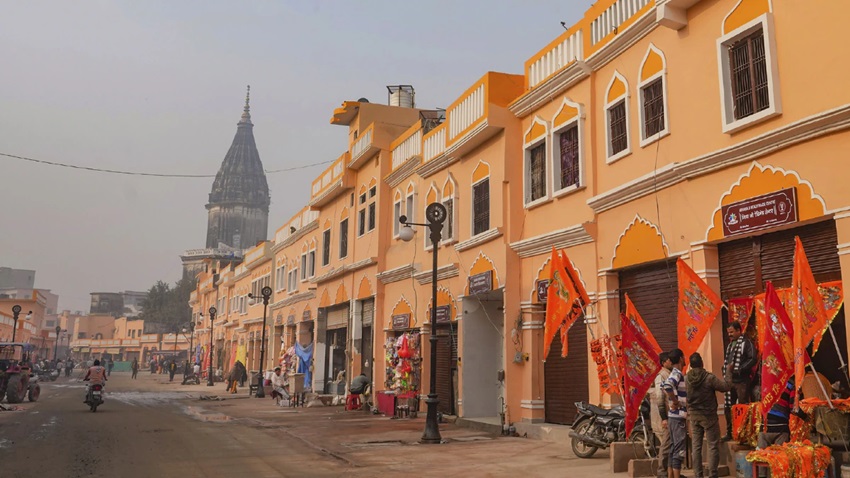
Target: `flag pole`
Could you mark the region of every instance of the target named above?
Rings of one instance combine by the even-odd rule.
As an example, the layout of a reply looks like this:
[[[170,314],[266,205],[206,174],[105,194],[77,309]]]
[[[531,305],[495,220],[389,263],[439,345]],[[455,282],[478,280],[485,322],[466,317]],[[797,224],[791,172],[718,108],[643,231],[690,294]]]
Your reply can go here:
[[[849,383],[850,383],[850,376],[848,376],[847,366],[841,353],[832,327],[830,322],[828,327],[833,343],[841,365],[840,370],[842,370]]]
[[[830,395],[826,390],[814,365],[810,360],[809,365],[814,373],[814,378],[822,392],[825,396],[830,408],[834,410],[835,408],[832,402]],[[802,384],[799,386],[802,387]],[[796,396],[799,397],[799,395]]]

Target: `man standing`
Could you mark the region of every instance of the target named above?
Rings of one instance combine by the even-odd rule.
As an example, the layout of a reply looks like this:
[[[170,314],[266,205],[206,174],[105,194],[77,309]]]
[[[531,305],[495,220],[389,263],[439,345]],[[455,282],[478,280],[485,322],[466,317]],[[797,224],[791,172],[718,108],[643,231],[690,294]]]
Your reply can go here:
[[[658,478],[666,478],[668,475],[668,467],[671,443],[668,425],[668,413],[666,396],[662,389],[662,386],[669,376],[672,369],[672,362],[670,361],[668,352],[662,352],[659,356],[659,362],[662,368],[656,377],[650,392],[651,414],[651,422],[654,433],[661,445],[659,450],[658,459],[659,466],[657,472]]]
[[[131,371],[132,373],[131,378],[136,380],[139,369],[139,366],[138,359],[134,358],[134,359],[131,365]]]
[[[168,365],[169,381],[172,382],[177,369],[176,360],[173,359],[168,362]]]
[[[716,392],[728,392],[731,388],[731,367],[727,368],[727,372],[723,381],[704,369],[703,359],[699,353],[695,353],[690,356],[689,361],[691,367],[686,376],[688,404],[688,418],[692,431],[694,466],[695,478],[704,478],[702,458],[703,438],[705,436],[708,447],[708,478],[717,478],[720,458],[719,450],[720,430],[717,415],[717,401]]]
[[[726,434],[722,440],[727,441],[732,439],[732,422],[731,407],[736,404],[746,404],[750,402],[750,391],[752,384],[753,369],[757,363],[757,358],[753,344],[744,334],[740,322],[734,320],[727,329],[730,341],[726,348],[724,364],[724,371],[732,367],[732,389],[726,393],[725,400]]]
[[[108,360],[107,373],[108,376],[111,376],[111,372],[113,369],[114,365],[114,361],[112,357],[111,357],[106,360]]]
[[[684,354],[681,349],[675,348],[668,355],[673,367],[667,380],[662,387],[669,401],[668,408],[668,427],[671,439],[671,445],[668,478],[680,478],[681,470],[686,454],[686,446],[687,432],[686,428],[687,408],[687,393],[686,384],[681,370],[685,364]]]

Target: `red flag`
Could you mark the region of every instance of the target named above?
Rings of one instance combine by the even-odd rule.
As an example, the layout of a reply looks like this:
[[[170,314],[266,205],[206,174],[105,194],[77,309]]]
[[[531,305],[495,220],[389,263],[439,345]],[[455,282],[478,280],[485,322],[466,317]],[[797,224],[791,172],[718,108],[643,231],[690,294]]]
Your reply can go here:
[[[764,301],[765,317],[765,328],[760,331],[760,347],[762,351],[761,392],[763,411],[765,415],[769,412],[770,408],[778,401],[793,371],[794,355],[792,340],[793,328],[788,314],[771,282],[767,282]]]
[[[563,327],[567,328],[562,332],[562,356],[567,356],[567,349],[566,334],[576,317],[571,318],[573,306],[578,295],[563,266],[563,259],[553,246],[550,264],[550,280],[547,292],[546,316],[544,324],[544,359],[548,356],[552,341],[561,326],[567,322]]]
[[[697,350],[715,320],[722,305],[721,299],[680,257],[677,262],[677,272],[679,288],[679,301],[677,318],[678,326],[678,346],[684,352],[684,356],[688,357]]]
[[[794,268],[792,276],[792,284],[788,302],[790,314],[794,331],[794,347],[795,381],[798,387],[802,385],[805,373],[804,357],[806,356],[806,348],[816,335],[821,334],[828,324],[822,296],[819,291],[799,237],[795,236],[796,245],[794,259]]]
[[[658,346],[648,329],[640,330],[631,319],[624,314],[621,316],[622,338],[622,373],[624,385],[625,421],[626,436],[629,436],[639,413],[640,404],[654,380],[660,368]]]
[[[656,354],[660,353],[662,349],[661,348],[645,323],[627,294],[625,294],[626,308],[624,316],[631,325],[633,329],[643,336],[646,337]],[[625,343],[625,338],[622,339]]]
[[[751,313],[755,302],[753,297],[749,297],[747,298],[739,298],[727,300],[727,309],[729,313],[729,320],[738,322],[742,325],[742,330],[746,331]]]
[[[842,281],[835,281],[818,284],[818,288],[822,296],[827,317],[828,324],[831,324],[843,304],[843,286]],[[813,354],[817,353],[819,347],[824,333],[826,332],[826,327],[820,333],[815,335],[813,346]]]

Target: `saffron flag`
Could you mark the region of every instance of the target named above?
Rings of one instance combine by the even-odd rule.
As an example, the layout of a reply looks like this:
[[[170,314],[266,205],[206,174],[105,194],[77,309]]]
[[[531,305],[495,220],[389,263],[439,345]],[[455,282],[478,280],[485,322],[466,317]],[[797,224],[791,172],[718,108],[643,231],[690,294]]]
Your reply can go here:
[[[765,328],[760,331],[760,349],[762,353],[761,380],[761,393],[763,409],[765,416],[780,397],[788,380],[793,373],[794,353],[792,341],[793,328],[788,314],[771,282],[767,282],[764,303],[766,321]]]
[[[677,319],[678,325],[678,346],[684,352],[684,356],[688,357],[697,350],[716,318],[722,306],[722,302],[720,298],[680,257],[677,262],[677,272],[679,288],[679,299]]]
[[[608,335],[602,335],[600,338],[592,340],[590,345],[591,355],[597,366],[597,373],[599,381],[600,390],[600,394],[614,394],[620,392],[616,382],[616,368],[612,369],[615,364],[614,354],[611,348],[611,342]]]
[[[735,321],[739,322],[742,326],[742,330],[746,331],[754,305],[754,298],[750,297],[746,298],[727,299],[727,307],[730,322]]]
[[[571,262],[565,250],[561,251],[562,263],[566,272],[570,279],[581,301],[580,306],[585,306],[591,303],[585,288]]]
[[[639,412],[640,405],[660,369],[659,354],[660,349],[648,329],[640,330],[631,319],[624,314],[621,317],[622,339],[622,365],[621,370],[624,384],[625,424],[626,437],[630,435]]]
[[[646,337],[656,354],[660,354],[661,348],[645,323],[627,294],[625,294],[626,308],[624,318],[629,322],[631,327],[638,333],[643,336]],[[623,342],[625,342],[625,337],[623,337]]]
[[[822,297],[827,318],[827,327],[831,324],[843,304],[843,288],[842,281],[835,281],[818,284],[818,288]],[[819,347],[824,333],[826,332],[826,327],[820,333],[815,335],[813,346],[813,354],[817,353]]]
[[[788,302],[794,333],[794,347],[795,381],[798,387],[803,383],[805,372],[805,364],[806,348],[816,335],[822,334],[828,324],[822,296],[815,281],[800,238],[795,236],[796,244],[794,258],[794,267],[792,275],[792,284]]]
[[[565,329],[561,331],[562,345],[562,356],[566,357],[568,349],[566,338],[569,329],[579,314],[574,313],[573,307],[578,297],[578,293],[563,266],[563,259],[553,246],[550,264],[550,280],[547,293],[546,318],[544,324],[544,360],[548,355],[552,342],[560,327]]]

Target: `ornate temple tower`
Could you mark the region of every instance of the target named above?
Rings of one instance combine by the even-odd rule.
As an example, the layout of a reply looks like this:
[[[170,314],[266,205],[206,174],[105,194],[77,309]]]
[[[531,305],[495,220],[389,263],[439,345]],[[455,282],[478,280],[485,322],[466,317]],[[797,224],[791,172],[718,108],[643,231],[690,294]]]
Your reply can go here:
[[[244,108],[234,139],[215,178],[206,208],[208,212],[208,225],[206,241],[206,248],[217,248],[222,244],[237,249],[245,249],[267,239],[270,198],[267,181],[254,138],[249,106],[250,94],[249,85]]]

